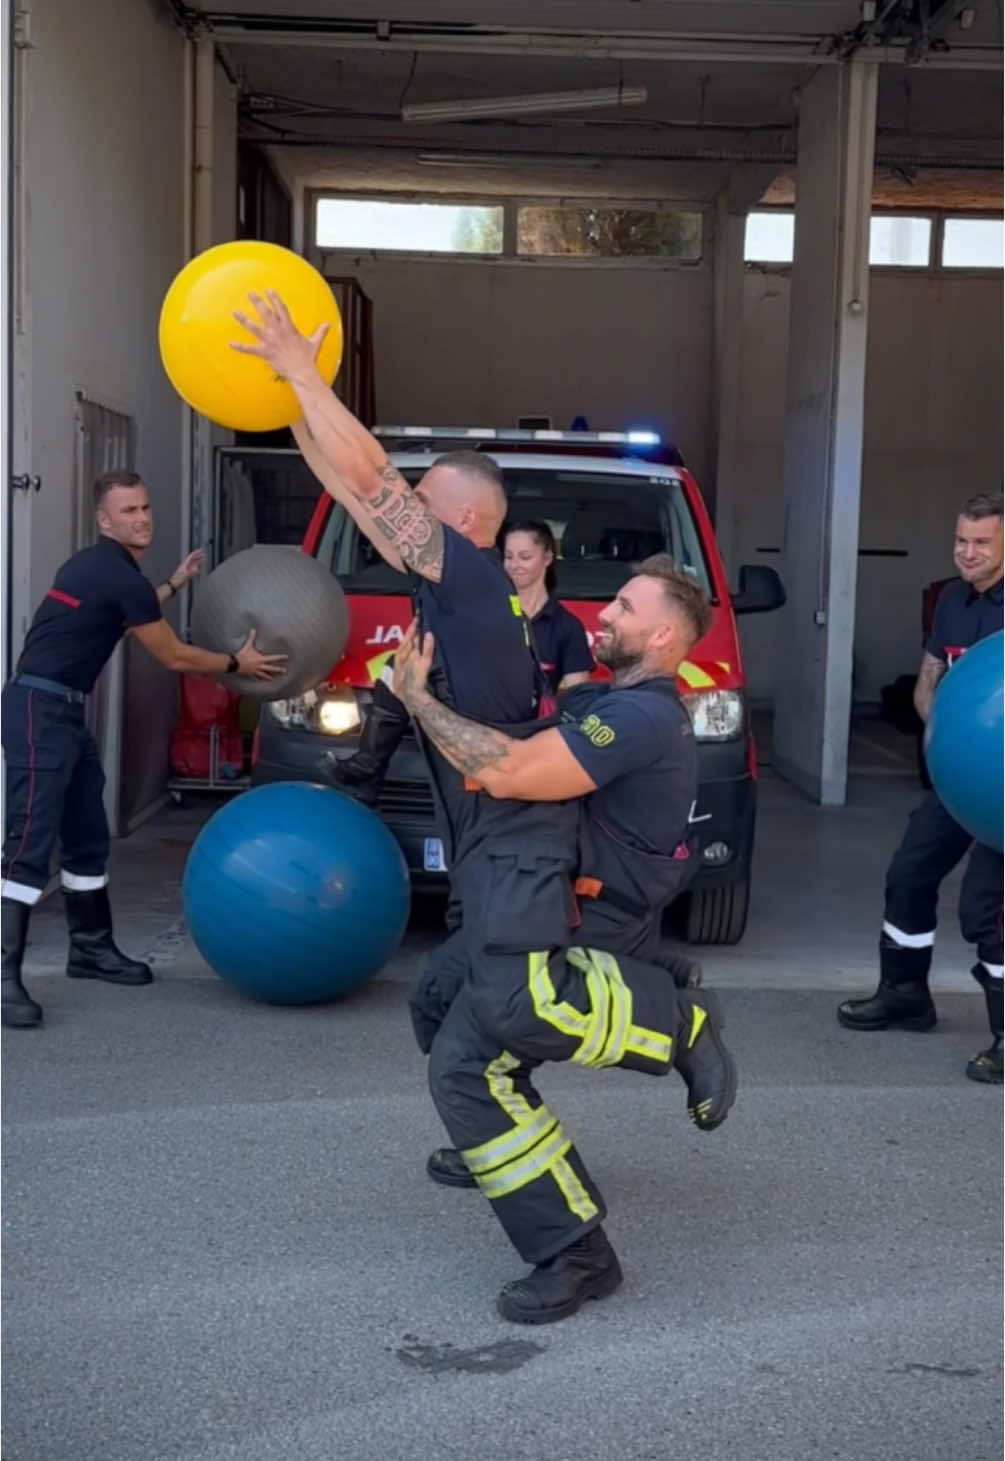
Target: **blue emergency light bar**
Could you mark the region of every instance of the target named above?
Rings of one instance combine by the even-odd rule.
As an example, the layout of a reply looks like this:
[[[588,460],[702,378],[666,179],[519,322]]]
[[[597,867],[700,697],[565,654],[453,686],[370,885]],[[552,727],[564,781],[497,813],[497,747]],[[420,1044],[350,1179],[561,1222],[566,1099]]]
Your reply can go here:
[[[657,446],[661,443],[658,434],[650,431],[607,432],[567,431],[547,429],[525,429],[465,427],[382,426],[373,427],[373,434],[379,438],[414,439],[418,441],[436,439],[512,442],[530,442],[565,443],[571,445],[600,444],[609,445]]]

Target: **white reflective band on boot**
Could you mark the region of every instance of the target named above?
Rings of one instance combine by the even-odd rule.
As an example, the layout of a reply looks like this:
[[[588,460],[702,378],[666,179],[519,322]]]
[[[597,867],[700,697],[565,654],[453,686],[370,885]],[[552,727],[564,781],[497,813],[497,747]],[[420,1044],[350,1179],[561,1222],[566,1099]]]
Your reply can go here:
[[[61,884],[65,890],[78,892],[95,891],[108,885],[108,875],[90,876],[79,875],[61,870]]]
[[[43,890],[9,880],[1,880],[0,885],[0,896],[32,906],[40,899]]]
[[[894,925],[884,921],[882,925],[882,933],[888,937],[900,947],[909,948],[924,948],[934,946],[935,938],[935,929],[925,933],[910,934],[901,930]]]
[[[1005,966],[988,964],[986,961],[981,961],[984,969],[992,980],[1001,981],[1005,978]]]

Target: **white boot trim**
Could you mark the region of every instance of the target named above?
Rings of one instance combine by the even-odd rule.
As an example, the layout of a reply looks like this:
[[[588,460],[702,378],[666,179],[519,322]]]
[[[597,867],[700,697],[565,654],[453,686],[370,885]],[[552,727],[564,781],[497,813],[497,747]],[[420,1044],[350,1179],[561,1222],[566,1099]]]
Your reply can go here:
[[[0,884],[0,896],[32,906],[38,902],[42,895],[43,890],[13,881],[4,879]]]
[[[933,947],[935,940],[935,930],[923,933],[910,934],[900,929],[885,920],[882,925],[882,932],[900,947],[913,949]]]
[[[77,892],[95,891],[108,885],[108,874],[97,876],[78,875],[61,869],[61,884],[65,890]]]

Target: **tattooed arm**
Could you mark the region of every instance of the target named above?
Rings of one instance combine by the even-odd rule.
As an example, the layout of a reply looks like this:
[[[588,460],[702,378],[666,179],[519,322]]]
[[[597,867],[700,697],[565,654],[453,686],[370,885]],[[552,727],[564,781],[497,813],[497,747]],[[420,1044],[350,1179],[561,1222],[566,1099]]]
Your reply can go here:
[[[596,785],[577,760],[556,728],[547,729],[525,740],[515,740],[494,729],[466,719],[436,700],[425,687],[433,656],[433,637],[427,634],[420,650],[413,622],[395,655],[394,692],[440,751],[455,768],[495,798],[535,801],[560,801],[582,796],[596,789]]]
[[[946,663],[926,651],[923,656],[913,695],[914,706],[921,720],[927,722],[931,709],[933,697],[938,684],[947,671]]]
[[[407,571],[401,556],[383,535],[374,536],[372,519],[360,500],[343,479],[334,472],[319,449],[305,422],[302,418],[293,424],[291,429],[302,455],[313,473],[326,492],[345,509],[365,537],[372,541],[377,551],[392,568],[403,573]]]
[[[250,295],[258,319],[237,311],[234,316],[256,343],[233,342],[233,349],[264,358],[294,391],[303,412],[302,432],[312,444],[312,457],[326,468],[323,474],[310,464],[327,492],[344,505],[377,548],[393,566],[403,566],[437,583],[442,575],[444,535],[442,525],[391,463],[379,442],[338,399],[319,374],[314,361],[325,332],[320,326],[309,338],[299,334],[280,297],[271,291],[266,299]]]

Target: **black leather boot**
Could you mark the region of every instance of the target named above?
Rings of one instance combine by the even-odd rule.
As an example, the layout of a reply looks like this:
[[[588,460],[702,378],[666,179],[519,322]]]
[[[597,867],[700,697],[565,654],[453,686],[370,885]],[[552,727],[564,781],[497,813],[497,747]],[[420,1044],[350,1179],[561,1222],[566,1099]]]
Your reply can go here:
[[[498,1298],[497,1307],[503,1318],[519,1323],[540,1324],[558,1321],[575,1314],[585,1301],[607,1297],[621,1284],[623,1276],[617,1257],[601,1227],[596,1227],[544,1263],[538,1264],[525,1277],[505,1285]]]
[[[736,1066],[722,1039],[723,1021],[717,996],[711,991],[703,990],[695,995],[683,990],[678,998],[682,1021],[674,1045],[673,1064],[688,1086],[688,1114],[699,1130],[710,1131],[722,1124],[735,1100],[737,1081]]]
[[[383,682],[379,680],[374,688],[373,697],[360,732],[359,748],[351,757],[340,759],[329,753],[326,759],[326,768],[334,786],[371,808],[377,805],[390,762],[408,727],[409,719],[407,711]]]
[[[703,975],[701,964],[685,956],[667,946],[662,946],[653,961],[669,971],[678,989],[696,989],[701,987]]]
[[[152,971],[146,964],[126,957],[115,945],[112,935],[112,921],[108,890],[106,886],[85,891],[63,890],[70,938],[70,947],[66,972],[68,976],[78,978],[96,978],[123,985],[143,985],[153,981]]]
[[[880,1030],[895,1028],[916,1031],[928,1031],[935,1027],[937,1020],[936,1010],[928,989],[927,979],[932,953],[931,948],[911,949],[897,945],[884,934],[880,942],[880,981],[876,992],[870,998],[843,1001],[837,1011],[838,1020],[845,1027],[857,1030]]]
[[[3,898],[0,902],[2,909],[2,1004],[0,1020],[5,1028],[33,1028],[41,1024],[43,1016],[42,1008],[27,994],[22,982],[21,971],[31,910],[31,906],[15,899]]]
[[[476,1180],[469,1170],[460,1152],[451,1148],[436,1148],[427,1159],[427,1173],[436,1183],[453,1187],[476,1188],[477,1184]]]
[[[1003,982],[999,979],[992,979],[980,963],[972,971],[984,990],[992,1040],[990,1046],[973,1057],[968,1063],[966,1069],[967,1078],[981,1083],[1003,1084]]]

